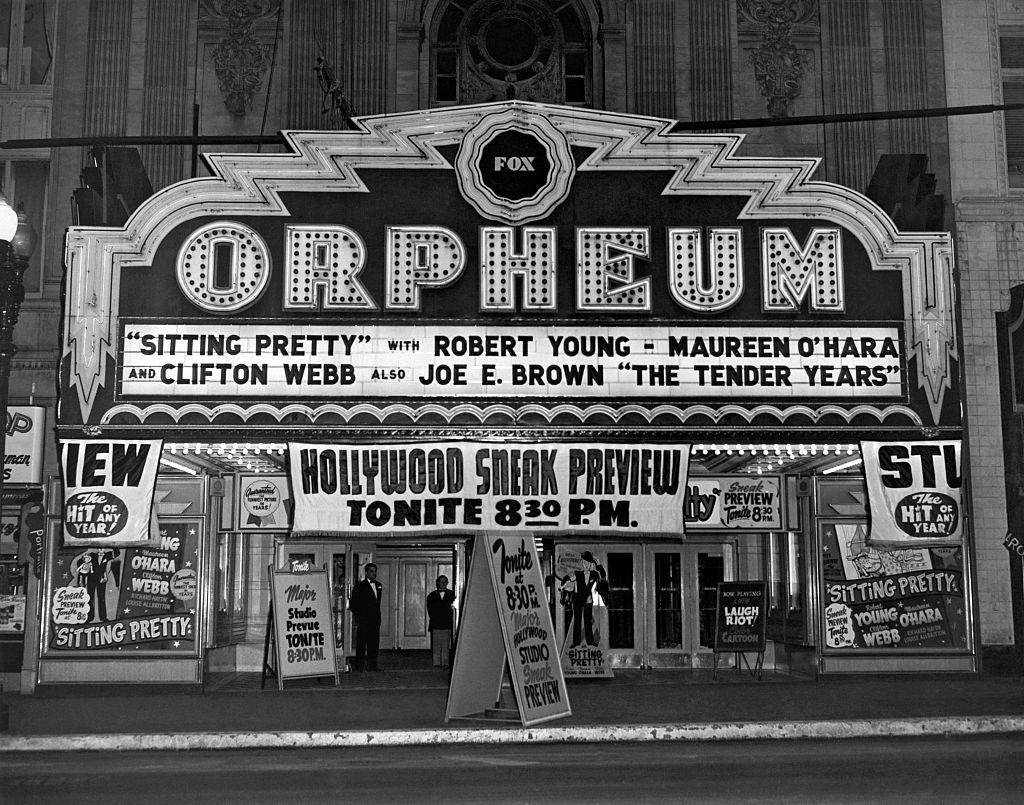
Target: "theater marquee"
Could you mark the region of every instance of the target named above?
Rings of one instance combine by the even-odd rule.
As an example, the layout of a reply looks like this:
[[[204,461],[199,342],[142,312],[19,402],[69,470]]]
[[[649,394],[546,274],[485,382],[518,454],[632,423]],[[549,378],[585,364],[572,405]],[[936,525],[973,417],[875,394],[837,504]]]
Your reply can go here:
[[[959,425],[950,237],[947,233],[900,234],[872,202],[842,187],[810,180],[815,161],[740,157],[741,135],[671,135],[669,122],[604,112],[511,102],[362,119],[356,132],[288,132],[291,154],[233,154],[208,157],[214,176],[173,185],[148,200],[122,229],[70,229],[67,240],[68,309],[62,369],[62,425],[159,426],[174,422],[341,425],[352,422],[445,424],[507,422],[510,413],[568,424],[595,422],[694,424],[805,423],[911,426]]]

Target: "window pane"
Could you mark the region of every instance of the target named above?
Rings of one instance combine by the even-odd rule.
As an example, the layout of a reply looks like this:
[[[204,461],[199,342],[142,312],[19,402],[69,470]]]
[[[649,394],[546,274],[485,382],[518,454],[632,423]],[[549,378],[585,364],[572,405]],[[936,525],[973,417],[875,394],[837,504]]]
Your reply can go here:
[[[771,604],[771,609],[776,610],[784,605],[784,593],[782,577],[782,555],[781,534],[771,532],[768,536],[768,558]]]
[[[334,621],[335,640],[336,648],[341,649],[344,645],[344,637],[345,613],[347,605],[347,600],[345,587],[346,571],[346,554],[342,552],[332,554],[331,560],[332,596],[332,609]]]
[[[586,73],[586,54],[582,53],[566,53],[565,58],[565,71],[567,75],[576,76],[584,76]]]
[[[724,556],[698,553],[697,562],[699,597],[699,635],[700,645],[707,648],[714,648],[714,634],[716,623],[717,589],[719,583],[724,581]]]
[[[439,77],[437,80],[437,100],[443,102],[453,102],[457,101],[456,86],[456,82],[454,77]]]
[[[586,92],[586,84],[585,79],[576,77],[566,77],[565,82],[565,94],[567,103],[584,103],[587,101]]]
[[[609,592],[607,604],[609,628],[609,648],[628,649],[635,646],[634,625],[633,553],[612,553],[607,554],[607,565]]]
[[[655,572],[655,611],[656,647],[660,649],[682,648],[682,621],[681,602],[682,598],[681,567],[681,556],[677,553],[656,553],[654,558]]]
[[[41,279],[43,260],[42,245],[45,241],[43,235],[48,164],[43,162],[13,162],[12,167],[12,179],[7,198],[16,208],[19,203],[24,204],[27,218],[37,232],[37,246],[29,261],[29,265],[24,278],[24,283],[27,293],[41,293]]]
[[[1010,187],[1024,187],[1024,110],[1005,112],[1005,133],[1009,180]],[[1024,103],[1024,81],[1004,81],[1003,86],[1003,103],[1008,104]]]
[[[215,585],[216,593],[216,609],[214,631],[216,643],[223,645],[230,641],[231,631],[231,610],[230,606],[231,592],[231,576],[230,572],[231,556],[231,535],[226,533],[219,533],[217,539],[217,564]]]
[[[1000,60],[1002,68],[1024,68],[1024,37],[1005,36],[1000,38]]]
[[[791,611],[799,611],[803,609],[802,572],[802,557],[800,551],[800,543],[799,534],[792,532],[787,533],[788,541],[788,581],[789,607]]]
[[[454,75],[456,72],[456,65],[457,63],[455,51],[441,51],[437,53],[437,71],[438,75]]]
[[[52,84],[52,64],[53,60],[52,45],[54,40],[56,4],[55,0],[30,0],[25,7],[24,37],[22,52],[22,84]]]
[[[456,38],[456,34],[465,12],[460,9],[451,6],[445,13],[438,29],[437,42],[454,42]]]
[[[9,48],[11,17],[11,0],[0,0],[0,84],[10,84],[10,79],[8,67],[9,63]]]

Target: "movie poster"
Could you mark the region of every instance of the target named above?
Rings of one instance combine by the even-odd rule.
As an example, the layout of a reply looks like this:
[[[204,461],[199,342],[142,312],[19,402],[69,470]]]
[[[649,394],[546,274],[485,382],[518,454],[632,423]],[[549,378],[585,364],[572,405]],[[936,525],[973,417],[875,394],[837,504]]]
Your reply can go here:
[[[49,625],[47,649],[49,653],[148,651],[193,654],[198,650],[196,634],[199,582],[200,520],[166,521],[160,520],[159,542],[152,547],[118,548],[103,545],[92,547],[66,547],[56,550],[53,571],[52,594],[47,606]]]
[[[608,589],[607,573],[601,563],[596,560],[591,550],[572,545],[556,545],[555,574],[565,633],[560,652],[561,664],[566,678],[595,677],[612,677],[609,649],[607,601]]]
[[[824,646],[829,649],[869,650],[967,648],[967,632],[962,547],[927,547],[890,550],[873,546],[867,539],[867,524],[834,522],[821,525],[824,594],[823,601],[823,624]]]

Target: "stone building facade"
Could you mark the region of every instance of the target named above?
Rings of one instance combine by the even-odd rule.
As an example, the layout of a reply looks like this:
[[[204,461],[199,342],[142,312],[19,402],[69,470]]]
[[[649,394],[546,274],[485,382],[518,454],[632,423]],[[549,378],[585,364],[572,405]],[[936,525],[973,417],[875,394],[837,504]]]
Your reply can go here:
[[[12,68],[0,93],[3,139],[208,135],[242,140],[289,129],[343,129],[347,118],[510,99],[587,107],[687,122],[737,120],[998,103],[1014,91],[1013,40],[1024,35],[1024,4],[1015,0],[352,0],[95,0],[80,2],[14,0],[10,29]],[[911,209],[925,197],[945,199],[940,228],[956,233],[964,388],[979,644],[1002,656],[1024,641],[1021,607],[1021,562],[1002,545],[1008,531],[1024,540],[1021,465],[1024,399],[1013,399],[1013,348],[1024,269],[1018,246],[1024,239],[1024,189],[1016,186],[1014,122],[992,114],[746,128],[741,153],[750,156],[819,157],[818,177],[867,193],[882,155],[926,155],[910,180],[872,197],[903,226],[919,220]],[[17,336],[21,354],[13,370],[11,402],[55,404],[51,378],[56,370],[64,231],[77,221],[68,200],[83,186],[83,169],[93,163],[87,146],[8,148],[4,153],[7,186],[16,198],[33,183],[42,245]],[[189,144],[140,145],[141,163],[154,192],[206,170]],[[228,143],[201,148],[208,151],[279,150],[280,144]],[[47,68],[33,67],[43,49],[48,55]],[[57,467],[50,443],[48,472]]]

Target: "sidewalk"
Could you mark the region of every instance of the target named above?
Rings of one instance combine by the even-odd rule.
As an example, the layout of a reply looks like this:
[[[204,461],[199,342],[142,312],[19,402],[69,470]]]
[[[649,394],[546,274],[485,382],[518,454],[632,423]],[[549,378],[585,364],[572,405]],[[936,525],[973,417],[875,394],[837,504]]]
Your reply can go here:
[[[282,693],[271,680],[265,690],[259,689],[259,675],[236,675],[209,686],[206,692],[166,692],[118,687],[40,688],[34,696],[6,695],[10,713],[9,731],[0,734],[0,751],[187,749],[487,743],[761,739],[1005,733],[1024,733],[1024,681],[1011,676],[921,675],[839,677],[810,681],[768,672],[760,682],[743,672],[724,671],[715,682],[710,672],[621,670],[614,679],[569,681],[571,716],[530,728],[515,723],[464,719],[444,724],[448,676],[441,670],[419,670],[343,675],[339,687],[313,680],[290,680]]]

